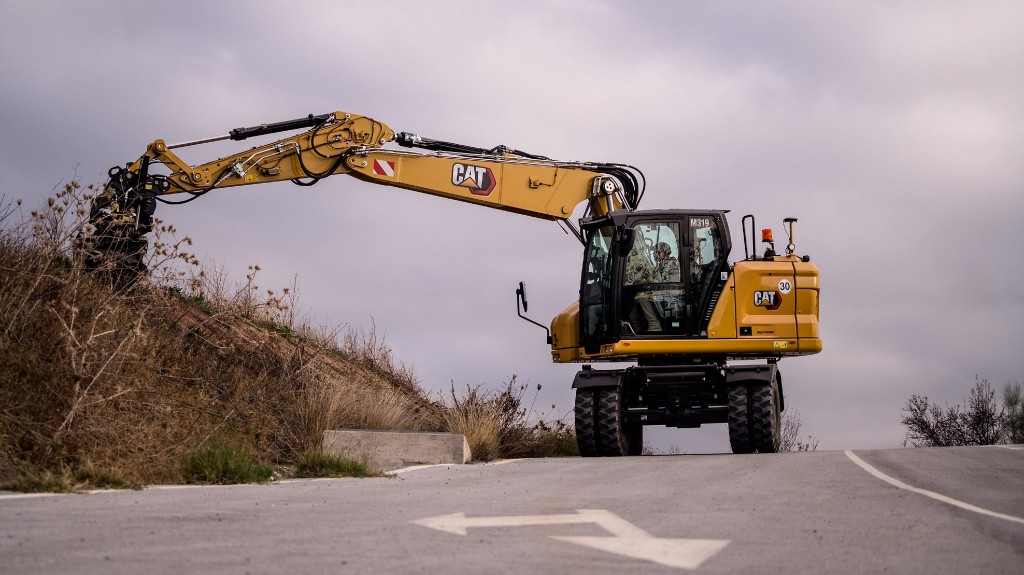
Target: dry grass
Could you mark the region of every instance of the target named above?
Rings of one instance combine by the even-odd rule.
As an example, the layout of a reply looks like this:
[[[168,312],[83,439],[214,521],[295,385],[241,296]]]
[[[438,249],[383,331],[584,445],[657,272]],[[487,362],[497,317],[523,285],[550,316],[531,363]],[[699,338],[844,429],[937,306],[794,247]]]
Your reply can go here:
[[[224,269],[201,269],[195,257],[185,251],[191,241],[173,239],[174,229],[158,223],[146,265],[154,272],[130,289],[116,289],[112,274],[88,273],[79,257],[78,234],[83,229],[90,195],[97,190],[72,183],[57,191],[44,209],[25,215],[19,203],[0,199],[0,485],[48,489],[74,489],[82,486],[129,485],[190,480],[183,464],[219,437],[245,438],[243,446],[268,465],[291,466],[304,454],[319,448],[323,430],[345,428],[439,431],[446,428],[469,436],[477,460],[524,455],[551,427],[526,425],[528,411],[521,404],[524,387],[512,380],[497,394],[471,389],[460,399],[453,390],[449,402],[434,401],[420,388],[411,369],[397,361],[374,327],[368,331],[316,329],[296,316],[297,285],[280,290],[262,290],[257,284],[258,266],[251,266],[244,282],[232,286]]]
[[[551,415],[537,414],[534,410],[536,393],[529,407],[524,407],[523,401],[527,386],[518,383],[516,375],[512,375],[502,388],[496,391],[485,391],[478,387],[467,387],[461,395],[456,393],[453,383],[445,400],[444,423],[447,431],[465,435],[475,461],[487,461],[497,458],[550,457],[578,455],[574,430],[561,419],[552,419]]]
[[[291,311],[295,290],[263,291],[255,283],[257,267],[251,267],[244,283],[229,289],[223,275],[198,272],[195,258],[182,250],[189,242],[161,240],[174,231],[161,225],[148,258],[156,277],[143,279],[131,290],[116,290],[108,275],[86,272],[76,252],[77,233],[83,226],[90,190],[71,183],[52,197],[46,208],[25,216],[18,203],[0,202],[0,483],[35,477],[37,485],[55,484],[87,467],[107,470],[127,483],[183,481],[182,462],[222,433],[247,438],[247,446],[269,463],[286,464],[318,444],[325,428],[440,429],[439,408],[420,390],[410,370],[394,363],[389,348],[374,334],[346,333],[342,344],[295,322]],[[104,483],[96,473],[84,475],[86,484]]]

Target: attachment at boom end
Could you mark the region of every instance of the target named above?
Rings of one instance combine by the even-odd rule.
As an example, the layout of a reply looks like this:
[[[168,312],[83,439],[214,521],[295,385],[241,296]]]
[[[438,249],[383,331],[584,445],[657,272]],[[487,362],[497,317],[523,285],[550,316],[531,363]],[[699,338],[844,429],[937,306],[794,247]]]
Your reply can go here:
[[[118,288],[131,287],[146,271],[145,258],[148,247],[147,233],[152,232],[157,193],[165,193],[171,184],[165,176],[148,174],[149,158],[144,156],[137,173],[125,168],[115,167],[108,172],[110,178],[101,194],[92,201],[89,218],[89,227],[81,233],[86,269],[108,272]]]

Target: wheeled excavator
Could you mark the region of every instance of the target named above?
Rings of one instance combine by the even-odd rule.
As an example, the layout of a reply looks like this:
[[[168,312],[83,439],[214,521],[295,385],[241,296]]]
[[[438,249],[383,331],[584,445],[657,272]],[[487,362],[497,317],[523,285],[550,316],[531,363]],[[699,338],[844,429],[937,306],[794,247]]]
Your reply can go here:
[[[790,238],[784,254],[776,253],[771,229],[762,230],[763,253],[758,255],[753,215],[742,218],[745,258],[730,264],[731,238],[725,210],[639,210],[646,185],[642,172],[632,166],[609,163],[560,161],[506,147],[480,148],[397,132],[374,118],[338,112],[230,130],[227,135],[170,145],[158,138],[136,161],[112,168],[104,192],[93,201],[85,238],[87,264],[97,268],[115,261],[119,282],[132,283],[142,272],[157,203],[183,203],[232,187],[286,181],[308,187],[330,176],[343,174],[376,184],[407,189],[561,223],[584,245],[578,298],[546,326],[522,315],[529,310],[523,283],[516,289],[518,316],[545,329],[553,362],[584,364],[575,377],[575,430],[581,456],[622,456],[642,453],[644,425],[688,428],[726,422],[733,453],[774,452],[780,448],[780,414],[786,408],[778,360],[818,353],[823,348],[819,333],[819,270],[809,257],[797,255],[793,239],[794,217],[783,221]],[[284,132],[295,134],[205,163],[192,165],[179,158],[177,149],[222,140],[240,140]],[[584,201],[587,207],[576,223],[569,220]],[[604,362],[621,362],[613,368],[595,368]]]

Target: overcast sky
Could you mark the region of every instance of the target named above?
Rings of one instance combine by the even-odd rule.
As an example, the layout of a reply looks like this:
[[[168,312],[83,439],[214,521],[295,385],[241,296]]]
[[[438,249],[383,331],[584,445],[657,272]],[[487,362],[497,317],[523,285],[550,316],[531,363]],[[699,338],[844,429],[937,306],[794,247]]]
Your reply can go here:
[[[899,414],[909,395],[922,393],[941,403],[959,403],[979,376],[997,385],[1024,380],[1024,229],[1024,4],[1017,2],[636,2],[563,1],[311,2],[72,2],[0,0],[0,194],[36,204],[70,178],[101,184],[109,167],[135,160],[157,137],[172,143],[225,134],[233,128],[340,110],[377,118],[398,131],[483,147],[501,144],[559,159],[628,163],[642,168],[649,184],[642,208],[730,208],[736,237],[741,216],[750,212],[782,238],[782,218],[797,217],[796,244],[820,266],[822,354],[781,361],[788,406],[801,412],[804,432],[820,439],[819,449],[897,448],[905,437]],[[527,281],[531,316],[544,324],[577,297],[581,246],[554,224],[338,176],[306,189],[286,183],[224,190],[183,206],[160,206],[157,215],[194,239],[196,252],[242,280],[250,263],[263,267],[261,286],[284,288],[297,276],[303,311],[316,323],[378,329],[429,390],[468,385],[496,388],[513,373],[532,387],[543,384],[535,408],[569,415],[575,365],[551,365],[542,331],[514,316],[516,282]],[[689,452],[728,451],[725,425],[695,430],[646,429],[656,447]],[[242,148],[182,149],[183,159],[196,165]],[[738,239],[730,260],[744,257]]]

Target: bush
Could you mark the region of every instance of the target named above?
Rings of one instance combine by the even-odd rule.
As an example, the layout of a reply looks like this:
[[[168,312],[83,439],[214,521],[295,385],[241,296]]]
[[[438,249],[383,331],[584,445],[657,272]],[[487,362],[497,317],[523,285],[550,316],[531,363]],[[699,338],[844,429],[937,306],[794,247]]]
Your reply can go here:
[[[527,385],[517,384],[517,375],[513,375],[498,391],[481,391],[480,387],[467,387],[461,396],[457,395],[453,383],[444,408],[444,420],[447,431],[465,435],[470,447],[473,459],[477,461],[488,461],[499,458],[540,457],[550,457],[578,455],[574,430],[562,421],[547,422],[547,417],[535,414],[533,409],[536,399],[536,393],[529,408],[523,407],[523,399]],[[536,419],[537,423],[530,425],[530,419]],[[538,384],[536,391],[542,389]]]
[[[801,438],[800,431],[802,424],[802,418],[799,412],[791,408],[783,412],[780,421],[780,441],[779,452],[791,452],[816,451],[819,441],[813,436],[808,434],[806,442]]]
[[[1011,443],[1017,444],[1024,443],[1024,402],[1022,398],[1021,384],[1018,382],[1013,383],[1008,383],[1004,388],[1003,403],[1004,401],[1004,423],[1006,439]]]
[[[273,472],[271,467],[259,459],[252,451],[247,442],[238,439],[212,438],[194,451],[185,455],[182,473],[186,482],[193,483],[225,484],[246,483],[262,483],[270,480]]]
[[[533,432],[521,452],[519,456],[528,458],[561,457],[579,456],[578,446],[574,429],[559,419],[553,423],[540,422],[533,427]]]
[[[311,450],[302,454],[296,463],[296,467],[293,476],[299,478],[334,477],[379,477],[383,475],[369,468],[367,464],[363,462],[338,457],[325,453],[320,450]]]
[[[18,469],[19,473],[11,480],[0,482],[0,490],[19,491],[33,493],[39,492],[60,493],[73,493],[77,491],[75,483],[69,472],[65,469],[53,471],[32,466],[19,465]]]
[[[936,446],[988,445],[999,443],[1004,438],[1003,413],[995,399],[995,394],[987,380],[977,380],[964,404],[943,408],[929,401],[926,395],[912,395],[903,410],[902,424],[908,428],[904,444],[910,443],[913,447]]]

